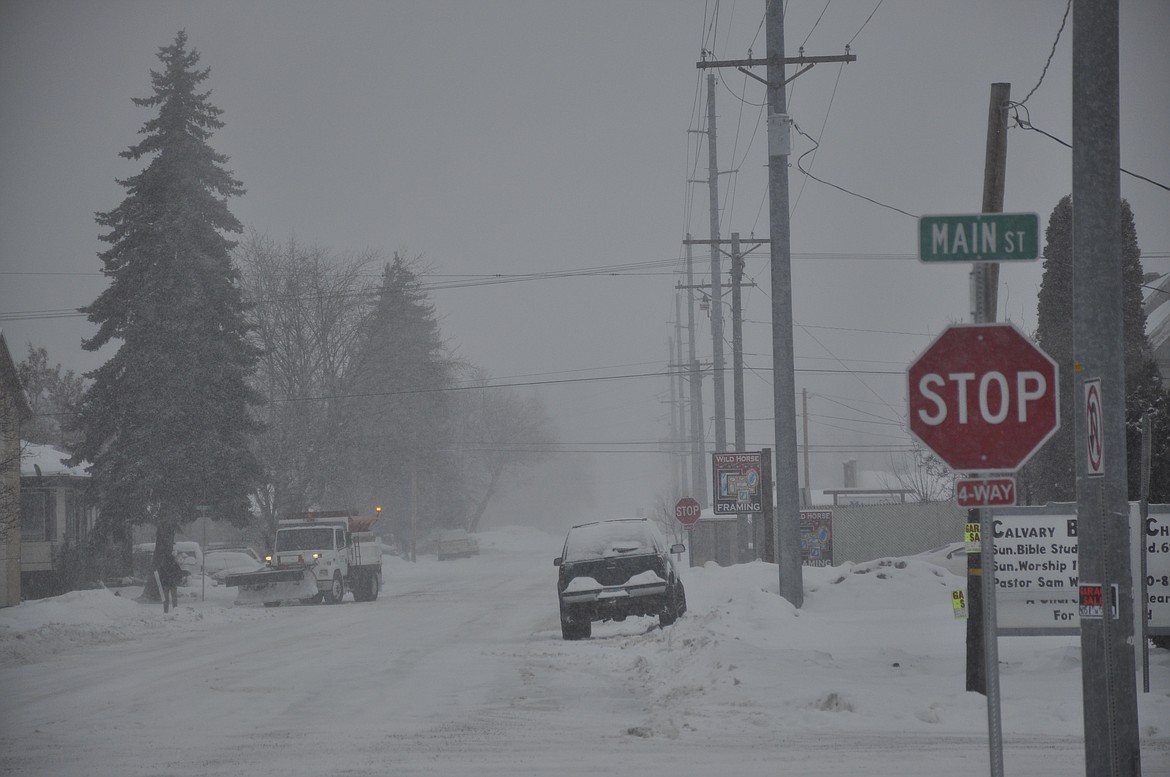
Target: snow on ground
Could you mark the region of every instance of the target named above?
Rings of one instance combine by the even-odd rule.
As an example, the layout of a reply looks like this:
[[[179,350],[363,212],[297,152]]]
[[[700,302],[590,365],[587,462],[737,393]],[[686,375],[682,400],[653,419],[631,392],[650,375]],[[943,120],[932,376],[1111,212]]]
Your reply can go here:
[[[683,570],[689,610],[674,626],[662,630],[653,619],[631,618],[621,623],[594,624],[592,639],[571,643],[559,639],[552,561],[563,539],[531,529],[510,528],[480,534],[481,557],[440,563],[431,555],[413,564],[395,556],[384,559],[386,582],[377,612],[391,613],[396,633],[425,632],[434,610],[408,608],[428,591],[460,591],[459,586],[500,586],[529,599],[507,616],[532,623],[507,647],[473,615],[456,633],[487,634],[488,646],[469,637],[468,648],[443,643],[447,661],[474,666],[486,655],[522,662],[520,687],[505,691],[526,715],[546,704],[564,717],[578,716],[583,731],[612,726],[620,749],[648,739],[674,745],[727,742],[771,759],[779,740],[858,743],[891,736],[891,750],[901,741],[955,742],[963,766],[936,772],[945,775],[986,773],[985,754],[980,765],[978,740],[986,750],[987,712],[984,696],[965,692],[965,623],[953,617],[949,593],[966,582],[940,564],[955,566],[945,553],[804,570],[805,600],[799,611],[778,595],[777,567],[760,562],[724,568],[713,565]],[[291,617],[290,608],[234,607],[234,589],[196,584],[181,589],[180,607],[165,615],[160,605],[136,601],[139,589],[83,591],[0,610],[0,677],[17,678],[43,662],[85,656],[92,645],[156,639],[212,630],[229,640],[248,641],[250,622]],[[1046,750],[1076,761],[1083,751],[1080,646],[1077,637],[1001,638],[999,642],[1003,732],[1015,758],[1047,759]],[[1170,650],[1151,650],[1151,692],[1138,698],[1145,775],[1170,775]],[[629,703],[593,696],[599,678],[624,682]],[[875,775],[861,756],[841,762]],[[429,699],[426,710],[442,716],[442,704]]]

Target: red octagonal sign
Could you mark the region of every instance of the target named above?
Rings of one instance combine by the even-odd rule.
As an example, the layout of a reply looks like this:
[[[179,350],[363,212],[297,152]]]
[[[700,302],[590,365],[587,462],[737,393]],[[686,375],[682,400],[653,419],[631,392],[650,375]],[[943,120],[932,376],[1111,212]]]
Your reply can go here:
[[[687,496],[682,498],[676,503],[675,510],[676,519],[680,521],[684,526],[690,527],[699,520],[701,513],[701,507],[698,501],[691,497]]]
[[[1016,471],[1059,429],[1058,367],[1053,360],[1010,324],[955,325],[945,330],[910,367],[908,373],[909,423],[911,433],[955,471]]]

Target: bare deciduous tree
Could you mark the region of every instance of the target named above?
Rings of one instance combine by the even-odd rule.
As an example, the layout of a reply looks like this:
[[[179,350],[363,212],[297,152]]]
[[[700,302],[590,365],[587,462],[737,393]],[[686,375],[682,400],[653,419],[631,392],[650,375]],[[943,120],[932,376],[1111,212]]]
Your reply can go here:
[[[19,483],[21,454],[23,446],[18,442],[11,446],[7,437],[16,435],[15,429],[0,428],[0,467],[0,547],[5,547],[21,529],[21,516]],[[0,426],[6,427],[13,426],[5,421],[4,408],[0,408]]]
[[[243,286],[250,305],[249,318],[256,344],[262,351],[254,386],[267,402],[261,413],[266,429],[256,440],[257,452],[265,471],[264,481],[255,496],[269,534],[273,533],[277,517],[306,510],[324,498],[328,484],[338,478],[345,463],[341,456],[352,420],[342,407],[346,373],[375,287],[367,269],[381,258],[374,252],[342,254],[290,240],[282,244],[252,231],[237,247],[236,258],[241,268]]]
[[[932,453],[915,442],[911,452],[899,459],[891,459],[890,465],[896,485],[889,482],[882,484],[887,488],[898,488],[909,489],[911,498],[923,503],[947,501],[954,497],[954,473]]]
[[[466,525],[469,531],[476,531],[491,500],[496,494],[508,473],[518,468],[535,464],[551,452],[556,441],[543,403],[536,396],[523,396],[509,389],[487,387],[486,373],[469,367],[469,382],[484,385],[483,389],[461,392],[455,409],[459,431],[458,458],[461,484],[468,506]]]
[[[29,343],[27,357],[17,365],[17,372],[29,403],[31,415],[21,426],[21,435],[24,440],[34,443],[52,445],[67,451],[78,441],[77,431],[67,431],[67,418],[81,402],[85,387],[84,380],[71,370],[63,370],[60,363],[50,367],[47,350],[43,348],[35,348]]]

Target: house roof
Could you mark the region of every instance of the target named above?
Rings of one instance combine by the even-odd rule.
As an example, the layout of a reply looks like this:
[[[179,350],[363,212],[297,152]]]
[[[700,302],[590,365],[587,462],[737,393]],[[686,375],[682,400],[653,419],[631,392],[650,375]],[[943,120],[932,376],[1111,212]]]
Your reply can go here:
[[[70,467],[63,464],[61,460],[69,458],[70,454],[48,445],[25,443],[22,445],[21,464],[21,477],[51,476],[90,477],[89,473],[81,466]]]
[[[1147,333],[1151,342],[1151,346],[1156,349],[1164,342],[1170,339],[1170,272],[1161,278],[1151,282],[1146,285],[1145,299],[1143,304],[1147,319]]]

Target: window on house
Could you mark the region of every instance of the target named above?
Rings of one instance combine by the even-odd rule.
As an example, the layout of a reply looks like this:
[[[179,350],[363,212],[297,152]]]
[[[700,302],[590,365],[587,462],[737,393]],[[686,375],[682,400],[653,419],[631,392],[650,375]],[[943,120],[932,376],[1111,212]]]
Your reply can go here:
[[[21,541],[44,541],[53,539],[52,535],[53,523],[51,494],[47,490],[27,489],[21,489]]]
[[[72,491],[66,491],[65,496],[65,516],[66,540],[75,543],[79,543],[85,538],[87,531],[86,513],[81,495]]]

